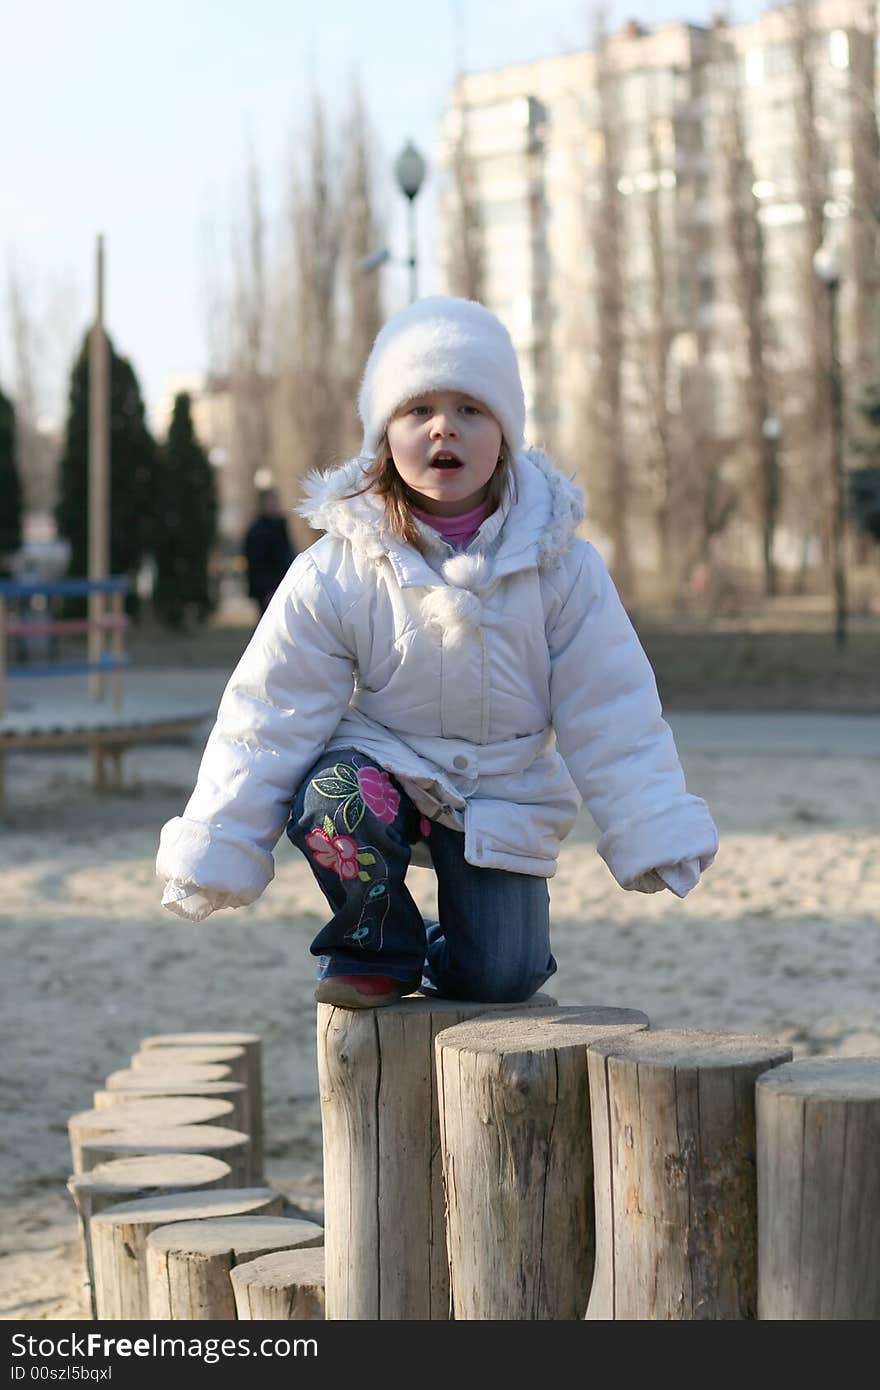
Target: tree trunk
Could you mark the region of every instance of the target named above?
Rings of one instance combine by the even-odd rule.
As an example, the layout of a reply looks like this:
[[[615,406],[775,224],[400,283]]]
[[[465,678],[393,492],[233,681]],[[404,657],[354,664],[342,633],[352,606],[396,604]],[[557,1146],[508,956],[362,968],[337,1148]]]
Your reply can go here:
[[[323,1320],[325,1316],[325,1253],[322,1247],[283,1251],[263,1256],[247,1263],[238,1264],[230,1273],[238,1320]]]
[[[591,1046],[589,1059],[596,1207],[596,1271],[586,1317],[591,1320],[720,1320],[757,1317],[757,1260],[754,1089],[757,1075],[790,1059],[792,1051],[769,1038],[687,1030],[664,1030]]]
[[[596,1006],[479,1018],[441,1032],[436,1043],[440,1131],[447,1209],[447,1236],[452,1314],[456,1320],[582,1320],[589,1296],[594,1254],[592,1169],[586,1048],[594,1041],[648,1028],[647,1016],[637,1011]]]
[[[156,1228],[170,1223],[237,1215],[281,1215],[283,1196],[267,1188],[221,1190],[217,1192],[175,1194],[115,1204],[92,1217],[91,1232],[97,1314],[98,1319],[136,1320],[149,1318],[146,1278],[145,1250],[147,1237]]]
[[[232,1321],[236,1319],[236,1305],[230,1275],[235,1265],[274,1252],[323,1245],[323,1230],[311,1221],[266,1215],[260,1216],[233,1216],[214,1219],[177,1222],[153,1231],[146,1241],[146,1278],[149,1318],[153,1320],[176,1321],[213,1320]]]
[[[436,1032],[462,1020],[505,1007],[530,1008],[554,1002],[540,993],[524,1006],[501,1006],[416,997],[382,1009],[357,1011],[319,1004],[317,1018],[319,1083],[323,1130],[327,1316],[328,1320],[445,1320],[448,1316],[448,1284],[433,1045]]]
[[[880,1057],[801,1059],[759,1077],[756,1087],[759,1238],[758,1251],[758,1317],[764,1320],[880,1320]]]

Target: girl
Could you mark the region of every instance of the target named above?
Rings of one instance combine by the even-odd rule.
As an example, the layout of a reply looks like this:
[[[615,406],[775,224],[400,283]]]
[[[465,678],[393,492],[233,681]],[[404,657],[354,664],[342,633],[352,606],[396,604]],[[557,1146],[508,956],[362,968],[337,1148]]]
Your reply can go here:
[[[597,849],[622,888],[685,895],[716,856],[717,834],[705,801],[688,793],[670,729],[663,719],[652,670],[596,549],[575,534],[583,513],[581,494],[537,449],[524,448],[524,398],[514,346],[499,320],[477,302],[434,296],[408,306],[381,329],[368,358],[358,399],[364,434],[361,455],[324,474],[310,475],[300,513],[326,534],[293,562],[226,688],[189,804],[162,831],[156,871],[168,881],[162,903],[180,916],[199,921],[215,909],[254,902],[273,878],[273,849],[282,829],[306,856],[333,913],[310,947],[319,960],[317,1000],[358,1008],[388,1005],[413,990],[476,1001],[521,1001],[531,996],[557,968],[550,950],[547,882],[583,798],[602,833]],[[432,864],[438,879],[439,921],[425,923],[404,882],[410,861]]]

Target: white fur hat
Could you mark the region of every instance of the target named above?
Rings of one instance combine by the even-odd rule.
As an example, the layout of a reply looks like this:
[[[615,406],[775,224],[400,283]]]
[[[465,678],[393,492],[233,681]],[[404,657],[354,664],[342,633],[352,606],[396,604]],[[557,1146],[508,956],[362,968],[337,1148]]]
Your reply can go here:
[[[365,366],[358,399],[358,411],[364,430],[362,453],[373,455],[390,418],[403,403],[424,392],[445,389],[462,391],[485,403],[499,423],[508,446],[514,454],[524,446],[525,402],[516,354],[507,329],[493,313],[476,301],[434,295],[414,302],[391,318],[378,333]]]

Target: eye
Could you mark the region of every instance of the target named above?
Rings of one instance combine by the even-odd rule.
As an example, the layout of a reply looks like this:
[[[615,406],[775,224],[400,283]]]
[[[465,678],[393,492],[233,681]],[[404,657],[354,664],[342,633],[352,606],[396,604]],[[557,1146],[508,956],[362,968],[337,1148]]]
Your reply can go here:
[[[475,415],[478,415],[482,413],[479,408],[471,404],[466,403],[461,407],[464,412],[468,412]]]
[[[429,407],[424,404],[418,404],[412,407],[411,406],[409,413],[414,415],[418,415],[421,413],[428,413]]]

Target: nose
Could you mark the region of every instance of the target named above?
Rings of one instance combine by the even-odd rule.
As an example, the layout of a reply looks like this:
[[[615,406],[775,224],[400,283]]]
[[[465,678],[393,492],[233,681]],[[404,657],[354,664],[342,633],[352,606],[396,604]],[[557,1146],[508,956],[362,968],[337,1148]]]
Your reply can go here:
[[[453,413],[438,407],[434,412],[431,424],[431,438],[455,437],[456,433]]]

